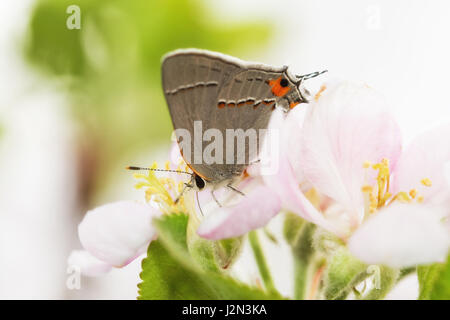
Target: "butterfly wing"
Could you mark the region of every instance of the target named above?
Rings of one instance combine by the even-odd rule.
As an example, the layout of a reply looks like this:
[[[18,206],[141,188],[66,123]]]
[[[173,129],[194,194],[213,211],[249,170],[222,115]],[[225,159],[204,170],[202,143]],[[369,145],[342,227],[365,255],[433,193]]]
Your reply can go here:
[[[280,78],[286,68],[276,68],[261,64],[248,63],[232,57],[204,50],[188,49],[178,50],[165,56],[162,63],[162,77],[163,89],[175,129],[185,129],[191,133],[191,148],[186,155],[186,150],[182,150],[183,155],[192,169],[208,181],[219,182],[240,174],[245,168],[245,164],[235,165],[242,151],[248,161],[258,156],[250,151],[247,144],[245,150],[237,150],[234,154],[234,162],[227,164],[225,159],[226,129],[254,129],[258,132],[267,127],[277,97],[272,91],[270,82]],[[194,121],[202,121],[201,134],[209,129],[216,129],[220,131],[224,140],[223,162],[208,164],[195,158],[194,151],[197,142],[197,150],[203,150],[212,142],[194,137]],[[177,139],[182,138],[177,135]]]

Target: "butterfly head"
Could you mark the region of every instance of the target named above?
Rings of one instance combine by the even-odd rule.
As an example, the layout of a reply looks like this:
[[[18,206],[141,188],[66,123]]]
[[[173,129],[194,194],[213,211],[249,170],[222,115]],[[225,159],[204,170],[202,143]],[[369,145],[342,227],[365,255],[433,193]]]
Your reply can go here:
[[[302,80],[291,74],[286,68],[282,75],[279,78],[271,80],[268,83],[271,87],[272,94],[276,97],[277,106],[282,108],[286,112],[293,108],[301,103],[307,103],[309,100],[309,93],[302,84]]]

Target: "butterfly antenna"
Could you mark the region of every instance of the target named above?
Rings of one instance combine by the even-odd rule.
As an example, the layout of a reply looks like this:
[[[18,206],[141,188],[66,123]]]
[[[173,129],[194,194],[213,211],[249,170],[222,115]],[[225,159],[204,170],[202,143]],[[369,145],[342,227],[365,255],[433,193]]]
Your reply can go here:
[[[328,72],[328,70],[322,70],[324,71],[319,71],[303,75],[296,75],[297,78],[303,81],[303,80],[307,80],[318,76],[324,73]]]
[[[140,171],[150,171],[165,172],[182,173],[187,174],[191,176],[193,176],[193,174],[189,172],[185,171],[178,170],[162,169],[153,168],[143,167],[131,166],[127,166],[126,168],[127,170]]]

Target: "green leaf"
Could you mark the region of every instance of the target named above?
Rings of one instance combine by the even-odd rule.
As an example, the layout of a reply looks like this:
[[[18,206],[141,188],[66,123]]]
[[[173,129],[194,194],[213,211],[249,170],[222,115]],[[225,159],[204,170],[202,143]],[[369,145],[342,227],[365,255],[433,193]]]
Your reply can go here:
[[[188,253],[186,241],[186,233],[188,221],[188,216],[183,214],[173,214],[162,217],[154,222],[159,232],[159,239],[150,244],[147,257],[143,260],[141,276],[142,281],[139,285],[139,299],[241,299],[245,300],[256,299],[279,299],[283,297],[276,293],[268,294],[261,290],[238,282],[229,276],[203,269]]]
[[[419,300],[446,300],[450,299],[450,254],[447,259],[446,263],[437,263],[427,266],[421,266],[417,268],[417,272],[419,281]]]

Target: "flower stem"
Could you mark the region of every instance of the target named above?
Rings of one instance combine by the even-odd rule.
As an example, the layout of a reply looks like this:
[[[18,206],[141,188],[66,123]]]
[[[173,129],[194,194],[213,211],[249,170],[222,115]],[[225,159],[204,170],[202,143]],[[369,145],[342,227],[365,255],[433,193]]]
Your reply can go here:
[[[265,287],[268,292],[277,292],[272,279],[267,263],[258,238],[257,231],[251,231],[249,234],[249,241],[256,261],[258,268],[260,274]]]
[[[294,299],[300,300],[304,300],[308,298],[308,294],[311,284],[311,280],[315,270],[314,261],[314,249],[312,245],[312,237],[315,227],[312,223],[304,223],[298,231],[295,241],[291,242],[292,249],[294,260],[294,273],[295,277],[294,294]]]

